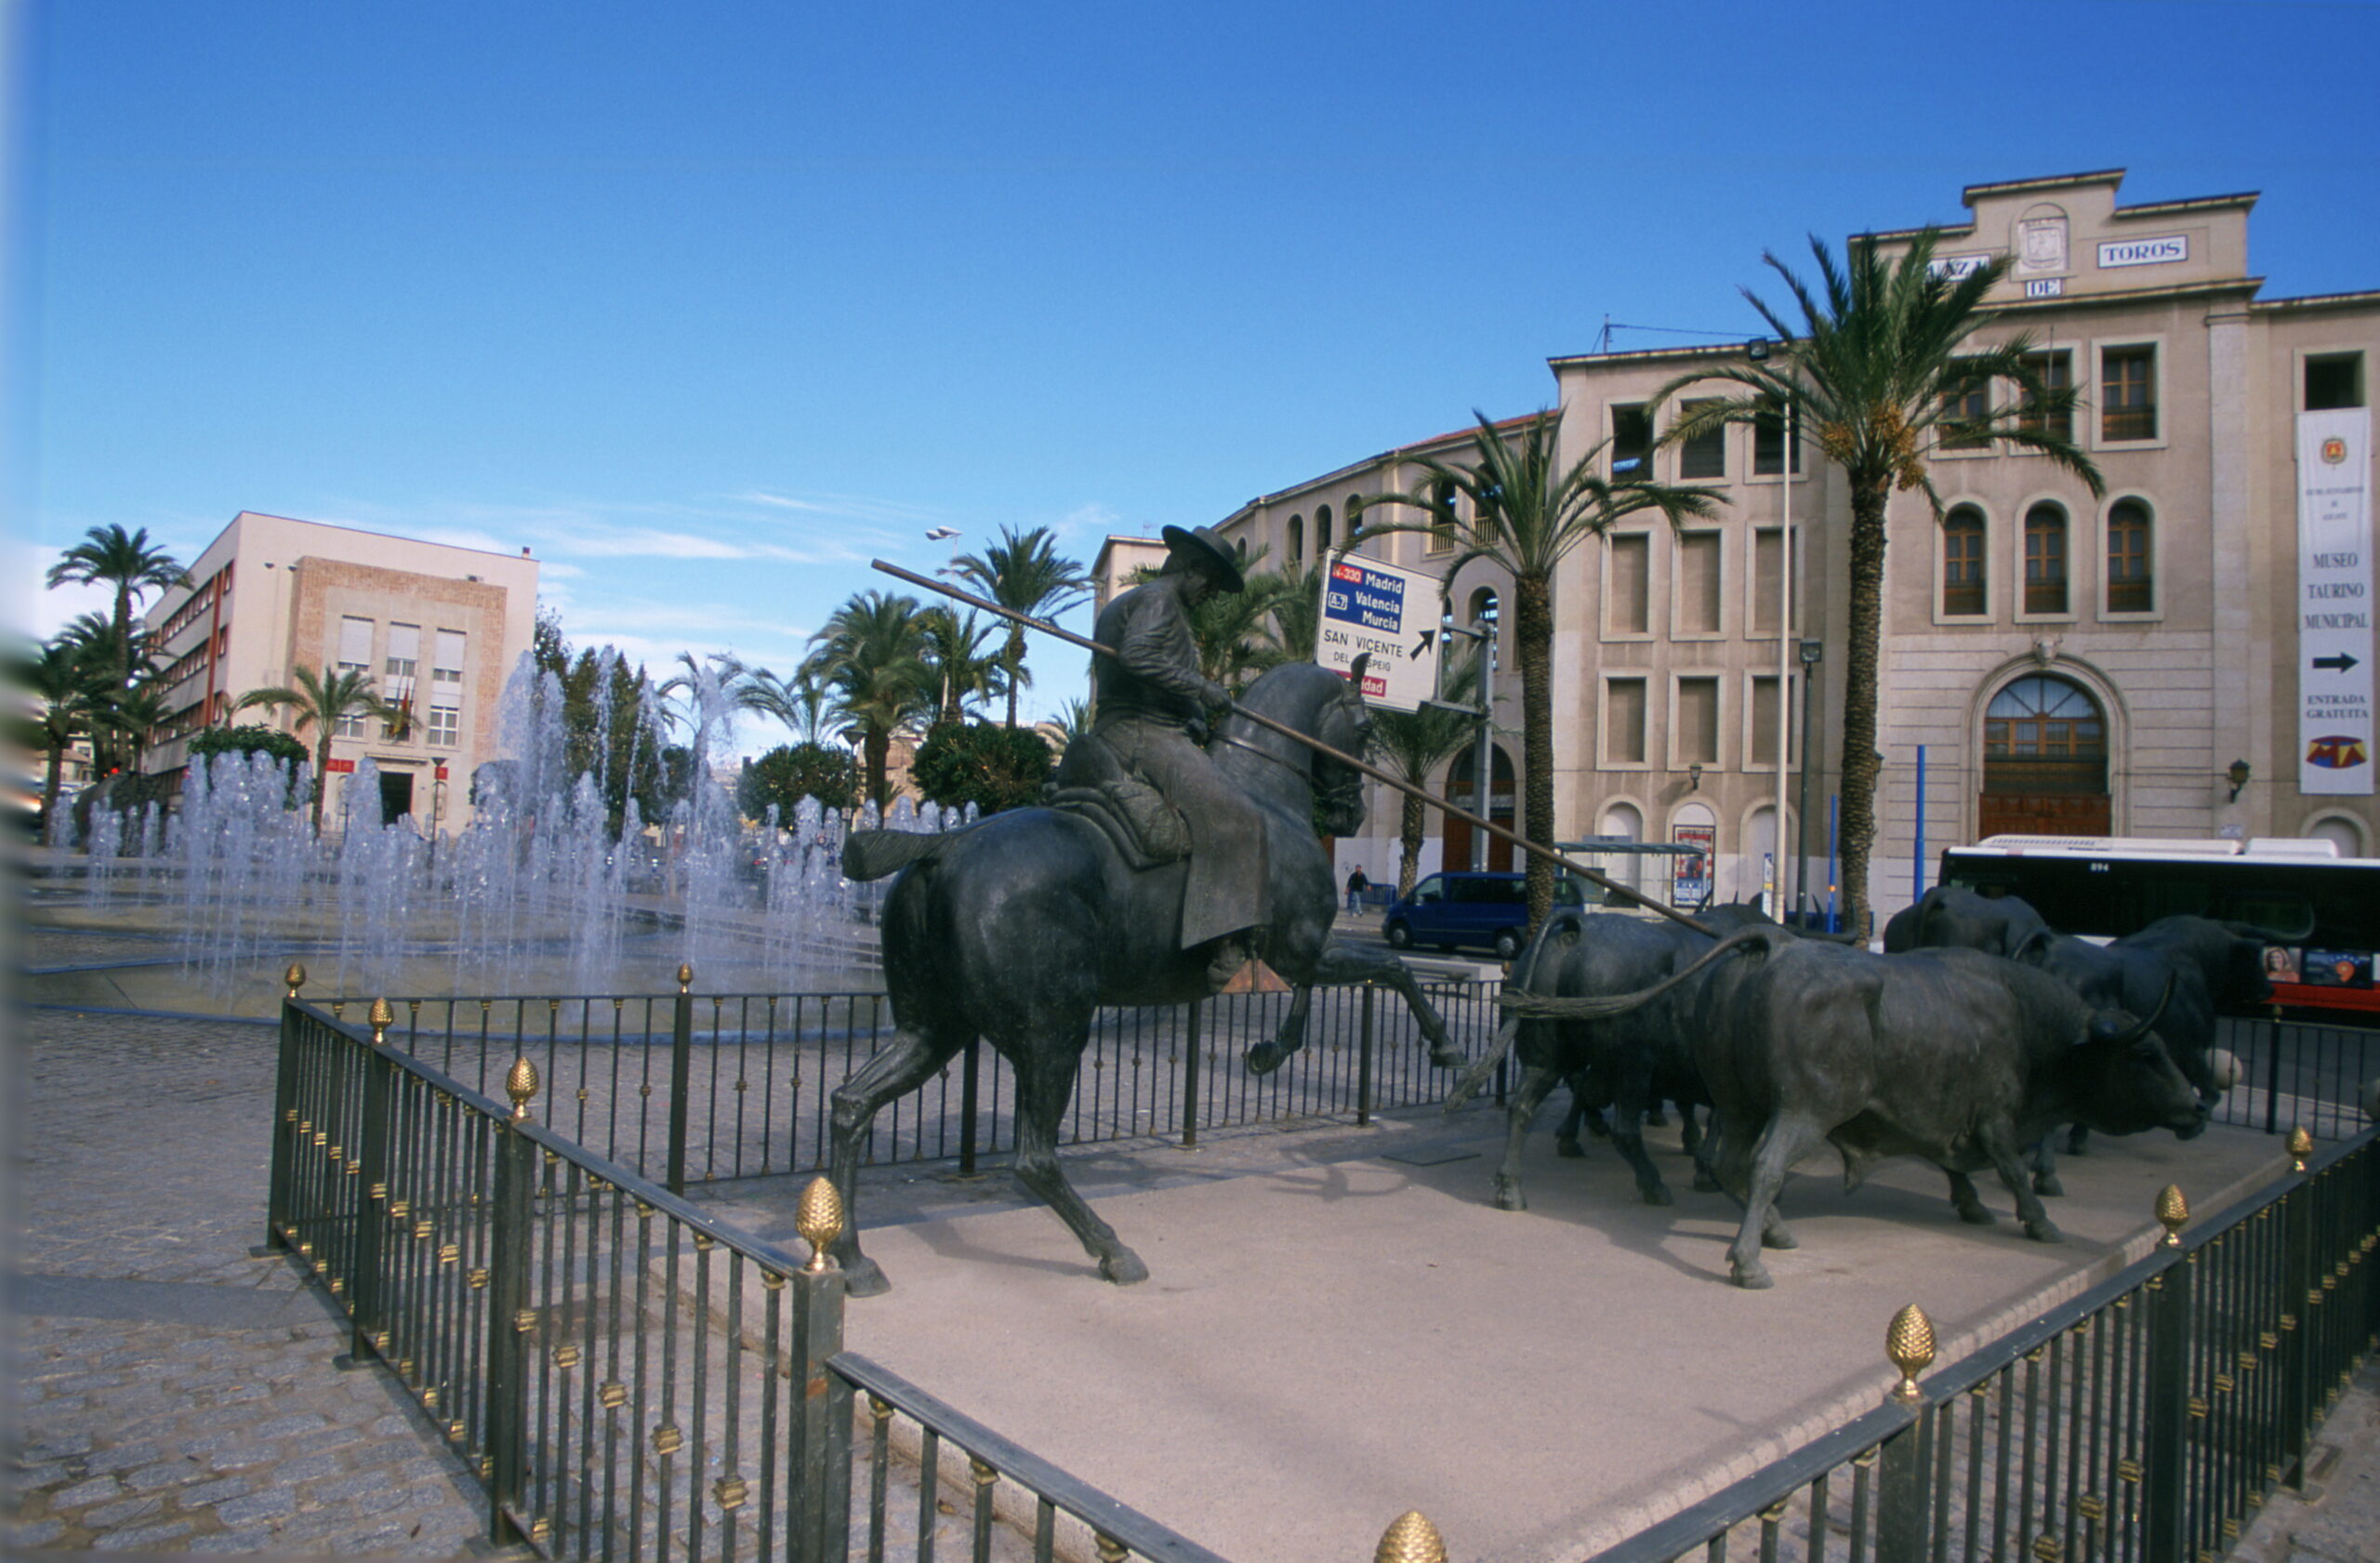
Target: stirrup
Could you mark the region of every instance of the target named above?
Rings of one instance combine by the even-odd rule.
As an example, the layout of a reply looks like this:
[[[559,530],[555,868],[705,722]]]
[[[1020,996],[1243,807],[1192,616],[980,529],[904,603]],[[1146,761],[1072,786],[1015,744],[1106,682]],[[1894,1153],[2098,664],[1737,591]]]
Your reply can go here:
[[[1260,959],[1250,959],[1230,976],[1216,992],[1220,994],[1262,993],[1286,993],[1293,991],[1292,987]]]

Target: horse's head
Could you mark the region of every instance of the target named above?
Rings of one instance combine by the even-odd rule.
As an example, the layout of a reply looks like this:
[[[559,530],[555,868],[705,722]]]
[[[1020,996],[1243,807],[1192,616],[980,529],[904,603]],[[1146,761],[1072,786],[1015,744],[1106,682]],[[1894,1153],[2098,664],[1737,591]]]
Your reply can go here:
[[[1372,738],[1373,716],[1359,694],[1363,659],[1359,659],[1352,680],[1311,663],[1284,664],[1268,670],[1250,686],[1241,702],[1247,707],[1355,759],[1366,759]],[[1301,747],[1290,762],[1305,771],[1315,793],[1316,825],[1331,835],[1351,835],[1359,830],[1365,816],[1362,773],[1346,763]]]

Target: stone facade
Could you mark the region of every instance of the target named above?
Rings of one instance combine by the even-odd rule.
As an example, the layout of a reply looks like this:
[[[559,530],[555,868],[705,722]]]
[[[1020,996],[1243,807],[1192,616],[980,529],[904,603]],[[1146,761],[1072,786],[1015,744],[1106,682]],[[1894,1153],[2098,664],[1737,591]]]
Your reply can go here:
[[[1966,222],[1938,229],[1937,259],[2016,255],[1983,341],[2027,335],[2079,388],[2074,433],[2105,477],[2104,496],[2030,453],[1942,451],[1931,461],[1946,520],[1914,491],[1891,500],[1880,720],[1885,762],[1871,895],[1881,917],[1904,903],[1942,846],[2000,829],[2157,836],[2330,836],[2348,854],[2380,854],[2373,796],[2312,796],[2300,789],[2296,420],[2308,407],[2368,406],[2371,367],[2380,361],[2380,292],[2264,301],[2246,260],[2251,194],[2121,206],[2114,172],[1969,187]],[[1657,517],[1633,520],[1571,555],[1557,578],[1554,682],[1558,817],[1564,837],[1712,831],[1721,899],[1759,893],[1778,813],[1776,698],[1781,652],[1792,748],[1783,804],[1789,847],[1801,830],[1802,647],[1818,649],[1817,707],[1808,735],[1808,892],[1824,899],[1839,719],[1849,494],[1811,444],[1788,485],[1781,430],[1736,427],[1698,448],[1652,444],[1675,411],[1651,406],[1659,387],[1747,351],[1730,346],[1554,358],[1565,465],[1596,448],[1607,469],[1704,485],[1724,501],[1716,518],[1673,532]],[[1349,499],[1409,483],[1416,454],[1464,451],[1457,434],[1395,450],[1250,503],[1222,524],[1285,560],[1313,555],[1328,508],[1342,540]],[[1377,879],[1394,861],[1394,800],[1382,796],[1367,840],[1341,849]],[[2082,756],[2043,766],[2004,752],[2046,734],[2104,748],[2096,773]],[[1791,505],[1794,603],[1788,642],[1778,638],[1781,527]],[[1470,622],[1474,599],[1509,585],[1474,565],[1448,593],[1458,621]],[[1395,563],[1429,568],[1427,539],[1401,536],[1363,545]],[[1499,724],[1517,730],[1516,682],[1507,656],[1498,700]],[[1889,251],[1916,230],[1872,234]],[[2232,798],[2235,760],[2250,777]]]

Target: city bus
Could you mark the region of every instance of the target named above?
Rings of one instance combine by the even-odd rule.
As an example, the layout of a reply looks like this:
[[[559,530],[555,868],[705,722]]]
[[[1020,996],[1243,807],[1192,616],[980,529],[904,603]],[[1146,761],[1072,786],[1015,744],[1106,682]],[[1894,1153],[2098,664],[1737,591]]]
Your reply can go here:
[[[2193,915],[2288,931],[2312,926],[2305,939],[2268,946],[2265,956],[2277,1004],[2331,1018],[2380,1026],[2380,989],[2374,987],[2374,953],[2380,949],[2380,859],[2345,857],[2328,840],[2290,838],[2231,840],[1994,835],[1975,845],[1950,847],[1942,853],[1938,882],[1964,886],[1988,895],[2014,894],[2033,907],[2053,928],[2071,934],[2120,938],[2163,916]]]

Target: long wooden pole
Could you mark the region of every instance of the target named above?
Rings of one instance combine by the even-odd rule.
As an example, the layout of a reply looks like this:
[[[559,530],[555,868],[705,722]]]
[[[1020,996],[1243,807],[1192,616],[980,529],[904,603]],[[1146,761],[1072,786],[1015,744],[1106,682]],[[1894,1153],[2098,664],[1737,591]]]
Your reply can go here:
[[[1647,897],[1597,870],[1570,859],[1554,848],[1536,842],[1317,739],[1234,701],[1230,709],[1241,717],[1355,770],[1373,780],[1419,800],[1583,879],[1615,892],[1699,933],[1716,937],[1714,931],[1692,917]],[[1031,616],[881,560],[875,560],[871,567],[904,581],[1102,655],[1117,656],[1111,648],[1042,619]]]

